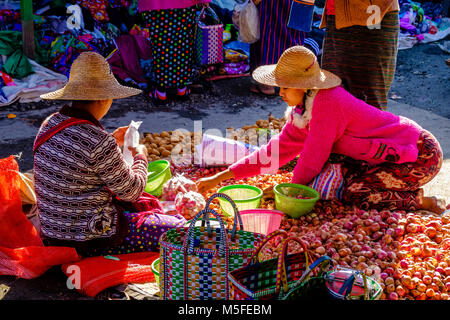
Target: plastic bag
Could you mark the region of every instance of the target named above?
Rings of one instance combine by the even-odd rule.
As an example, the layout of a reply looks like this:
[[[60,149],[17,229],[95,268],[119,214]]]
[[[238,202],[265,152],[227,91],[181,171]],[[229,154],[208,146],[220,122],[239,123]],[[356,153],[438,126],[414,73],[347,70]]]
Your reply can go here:
[[[186,193],[190,191],[197,191],[197,187],[195,182],[185,177],[184,174],[178,174],[169,180],[163,185],[162,194],[162,201],[174,201],[176,197],[179,193]]]
[[[185,219],[189,220],[193,218],[199,212],[205,207],[206,203],[205,199],[202,195],[194,191],[190,191],[186,193],[180,193],[176,196],[175,201],[175,206],[178,213],[182,215]]]
[[[137,147],[139,143],[139,132],[138,130],[143,121],[137,121],[137,122],[132,120],[125,134],[124,139],[123,155],[124,159],[127,163],[131,165],[133,162],[133,157],[131,151],[128,150],[128,147]]]
[[[27,218],[22,209],[22,202],[20,196],[20,188],[21,184],[18,165],[13,155],[4,159],[0,159],[0,258],[0,275],[11,275],[26,279],[30,279],[38,277],[44,273],[52,266],[79,260],[79,256],[74,248],[62,247],[44,247],[38,232],[31,222]]]
[[[245,43],[254,43],[260,39],[260,25],[259,12],[252,0],[248,0],[248,1],[241,5],[237,4],[234,9],[232,19],[234,25],[239,31],[238,40]]]

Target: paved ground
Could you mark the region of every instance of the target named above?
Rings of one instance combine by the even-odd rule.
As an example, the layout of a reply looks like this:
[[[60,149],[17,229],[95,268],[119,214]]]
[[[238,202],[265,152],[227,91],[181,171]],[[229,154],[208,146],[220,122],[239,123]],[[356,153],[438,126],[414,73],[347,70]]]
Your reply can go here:
[[[267,119],[269,113],[281,118],[286,108],[279,97],[265,97],[249,93],[248,86],[250,78],[243,78],[215,81],[210,88],[201,93],[193,94],[190,102],[172,103],[164,107],[155,107],[143,96],[116,101],[108,114],[102,122],[107,130],[112,130],[119,126],[128,125],[131,120],[143,120],[142,131],[157,132],[182,128],[192,131],[200,129],[200,119],[203,130],[216,128],[224,134],[226,128],[232,126],[236,128],[255,123],[257,119]],[[440,174],[425,187],[426,195],[438,195],[446,198],[450,202],[450,75],[450,68],[444,64],[449,55],[440,50],[435,44],[427,44],[398,52],[397,70],[389,101],[389,111],[409,117],[433,133],[440,140],[446,160]],[[59,104],[43,102],[24,105],[16,104],[0,110],[0,158],[22,153],[22,157],[19,161],[20,171],[26,171],[32,168],[32,146],[35,135],[43,119],[60,108]],[[14,277],[0,276],[0,283],[11,288],[4,299],[30,299],[59,300],[86,299],[74,291],[66,288],[66,278],[58,267],[54,267],[41,277],[33,280],[14,279]],[[5,117],[10,113],[18,115],[13,120]]]

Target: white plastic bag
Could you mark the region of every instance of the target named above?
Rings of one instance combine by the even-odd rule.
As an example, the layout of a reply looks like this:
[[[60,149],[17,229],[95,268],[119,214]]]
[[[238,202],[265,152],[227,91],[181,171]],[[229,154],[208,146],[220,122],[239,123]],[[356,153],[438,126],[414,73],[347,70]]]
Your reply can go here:
[[[123,155],[124,159],[127,163],[131,165],[133,162],[133,157],[132,153],[128,149],[128,147],[137,147],[139,144],[139,132],[138,130],[143,121],[134,121],[132,120],[125,134],[124,139]]]
[[[258,9],[252,0],[248,0],[248,1],[241,5],[237,4],[234,9],[232,19],[235,26],[239,31],[238,40],[242,42],[252,44],[260,39],[260,24],[259,13]]]
[[[175,207],[178,213],[182,215],[185,219],[189,220],[193,218],[199,212],[204,209],[205,205],[206,205],[206,201],[202,194],[192,191],[185,193],[178,193],[175,199]]]
[[[162,200],[167,201],[174,201],[176,197],[179,193],[186,193],[190,191],[197,191],[197,187],[195,182],[185,177],[184,174],[178,174],[172,178],[167,181],[164,185],[162,191]]]

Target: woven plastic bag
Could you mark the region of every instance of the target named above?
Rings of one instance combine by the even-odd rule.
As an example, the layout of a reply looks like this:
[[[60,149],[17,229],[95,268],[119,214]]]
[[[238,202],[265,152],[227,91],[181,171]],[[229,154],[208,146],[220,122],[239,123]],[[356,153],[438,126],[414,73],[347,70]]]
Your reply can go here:
[[[161,297],[166,300],[223,300],[229,298],[229,285],[227,279],[228,272],[240,267],[248,262],[255,248],[264,237],[262,234],[244,231],[242,221],[237,208],[233,201],[227,195],[219,193],[213,195],[207,202],[204,210],[200,211],[191,222],[189,228],[175,228],[168,231],[161,236],[160,241],[161,250],[160,281]],[[235,220],[232,231],[227,230],[220,215],[209,207],[212,201],[219,197],[224,198],[232,204],[235,214]],[[210,214],[214,215],[221,226],[212,230],[209,218]],[[196,226],[196,222],[203,216],[202,226]]]
[[[208,25],[203,21],[205,17],[205,8],[203,8],[198,17],[195,39],[196,61],[199,65],[206,65],[219,64],[224,62],[223,41],[223,35],[224,27],[217,15],[212,8],[208,7],[208,13],[214,22],[213,24]]]
[[[298,282],[309,268],[309,260],[312,255],[308,250],[304,243],[298,238],[292,237],[284,230],[280,229],[269,234],[265,238],[254,251],[249,263],[240,268],[231,271],[228,275],[228,279],[230,287],[230,300],[273,300],[282,299]],[[278,246],[279,250],[279,257],[263,261],[259,261],[262,250],[269,242],[281,236],[282,238]],[[302,251],[296,253],[288,254],[288,245],[291,243],[301,246]]]
[[[259,11],[255,4],[254,4],[252,0],[248,0],[248,1],[241,5],[237,4],[234,9],[233,14],[233,20],[234,24],[239,31],[238,36],[238,40],[242,42],[251,44],[254,43],[260,39],[260,26]]]

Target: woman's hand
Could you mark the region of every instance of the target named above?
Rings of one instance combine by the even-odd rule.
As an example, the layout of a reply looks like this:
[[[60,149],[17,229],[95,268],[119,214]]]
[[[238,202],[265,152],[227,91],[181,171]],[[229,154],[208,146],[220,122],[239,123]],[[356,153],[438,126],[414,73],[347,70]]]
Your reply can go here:
[[[115,139],[118,146],[123,146],[124,144],[124,137],[127,130],[129,126],[123,126],[125,127],[120,127],[115,130],[112,134],[112,135]]]
[[[226,180],[234,178],[234,174],[231,170],[227,169],[227,170],[221,172],[213,176],[200,179],[197,182],[197,188],[199,193],[203,193],[215,187],[223,181]]]
[[[197,188],[199,193],[204,193],[217,186],[221,181],[215,176],[210,176],[212,177],[208,177],[200,179],[197,182]]]
[[[148,151],[145,145],[140,144],[136,147],[133,147],[129,146],[128,149],[132,154],[133,157],[137,155],[137,154],[141,154],[148,158]]]

